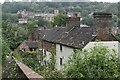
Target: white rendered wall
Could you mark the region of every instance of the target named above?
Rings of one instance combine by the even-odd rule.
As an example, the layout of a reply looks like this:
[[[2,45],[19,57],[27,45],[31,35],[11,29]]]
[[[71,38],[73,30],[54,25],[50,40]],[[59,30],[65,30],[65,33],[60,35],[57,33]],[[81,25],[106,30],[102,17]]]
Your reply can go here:
[[[56,44],[56,67],[59,71],[62,67],[60,64],[60,58],[63,58],[62,63],[63,61],[63,65],[69,58],[69,57],[73,52],[73,48],[67,47],[62,45],[62,52],[60,49],[60,45],[58,44]]]
[[[116,51],[117,55],[120,55],[120,48],[119,50],[120,46],[120,43],[117,41],[102,41],[100,42],[90,42],[82,49],[85,50],[83,49],[88,50],[89,50],[89,49],[94,47],[95,46],[101,46],[99,45],[104,46],[105,46],[109,48],[110,49],[114,49]]]

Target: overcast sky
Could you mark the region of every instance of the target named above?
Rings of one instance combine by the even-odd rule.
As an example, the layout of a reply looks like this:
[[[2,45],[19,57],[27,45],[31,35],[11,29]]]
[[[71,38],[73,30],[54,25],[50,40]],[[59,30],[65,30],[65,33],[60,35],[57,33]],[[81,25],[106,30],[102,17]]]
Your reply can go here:
[[[120,1],[120,0],[89,0],[92,1],[96,1],[101,2],[99,1],[106,2],[116,2]],[[0,0],[0,3],[2,3],[6,0]],[[22,1],[20,0],[14,0],[17,1]],[[8,0],[11,1],[13,0]]]

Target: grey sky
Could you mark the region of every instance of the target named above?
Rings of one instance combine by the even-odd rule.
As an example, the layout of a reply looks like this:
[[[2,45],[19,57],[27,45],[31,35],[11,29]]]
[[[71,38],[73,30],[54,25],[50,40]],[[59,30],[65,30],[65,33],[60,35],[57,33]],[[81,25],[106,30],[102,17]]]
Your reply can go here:
[[[120,0],[89,0],[92,1],[96,1],[101,2],[99,1],[106,2],[116,2],[120,1]],[[0,0],[0,3],[2,3],[6,0]],[[17,1],[22,1],[20,0],[14,0]],[[8,0],[11,1],[13,0]],[[32,0],[28,0],[30,1]]]

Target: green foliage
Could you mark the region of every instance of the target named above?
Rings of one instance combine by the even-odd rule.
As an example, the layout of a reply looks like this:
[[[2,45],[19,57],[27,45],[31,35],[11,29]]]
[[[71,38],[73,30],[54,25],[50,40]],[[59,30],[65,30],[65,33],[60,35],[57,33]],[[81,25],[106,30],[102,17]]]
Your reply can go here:
[[[118,25],[120,28],[120,2],[118,2],[118,7],[117,5],[118,9]]]
[[[21,74],[22,73],[19,69],[14,60],[13,59],[8,61],[7,59],[6,65],[3,65],[2,68],[2,72],[3,70],[2,74],[2,78],[4,79],[8,78],[11,79],[15,78],[13,79],[24,78],[25,79],[26,78],[25,75]]]
[[[45,20],[41,17],[39,17],[38,19],[37,17],[37,22],[38,26],[42,27],[49,26],[49,24],[48,26],[49,22]]]
[[[34,51],[27,51],[23,53],[28,54],[35,55],[37,53]]]
[[[112,18],[113,26],[118,26],[118,16],[117,15],[113,15]]]
[[[2,41],[2,64],[4,65],[6,62],[6,55],[11,51],[6,42],[4,41]]]
[[[58,14],[58,15],[54,17],[54,22],[52,23],[54,27],[55,26],[57,25],[58,26],[65,26],[66,24],[66,15],[62,14]]]
[[[2,16],[2,20],[7,20],[13,23],[17,23],[18,21],[18,15],[16,14],[7,13],[3,13]]]
[[[85,25],[93,26],[93,21],[92,16],[89,16],[82,18],[82,24],[87,24]]]
[[[51,79],[50,80],[54,79],[55,80],[61,80],[61,78],[65,78],[65,76],[62,72],[61,74],[61,71],[53,70],[54,71],[45,70],[43,71],[41,71],[40,74],[43,75],[47,80]]]
[[[8,13],[17,13],[18,10],[22,10],[26,9],[27,10],[31,10],[32,11],[31,7],[31,3],[25,2],[13,2],[11,3],[6,3],[2,4],[2,11]]]
[[[3,26],[2,30],[3,38],[7,44],[9,46],[7,47],[11,47],[9,48],[13,50],[16,49],[21,42],[26,39],[27,35],[27,32],[24,28],[20,27],[19,27],[16,25],[11,24],[9,21],[3,21],[2,24],[2,28]]]
[[[56,63],[55,56],[55,51],[53,50],[51,50],[52,54],[50,54],[49,60],[44,59],[48,56],[47,55],[43,55],[39,53],[33,54],[36,56],[30,55],[32,54],[27,54],[23,52],[20,53],[20,54],[22,58],[22,62],[24,63],[32,69],[41,75],[46,78],[55,78],[57,80],[63,77],[64,76],[61,71],[57,71],[55,68],[55,61]]]
[[[13,52],[12,55],[13,53],[13,57],[16,57],[14,58],[20,61],[22,61],[21,55],[17,52]]]
[[[14,62],[6,61],[6,55],[11,51],[10,49],[14,50],[22,41],[26,39],[29,34],[30,36],[30,34],[33,29],[34,25],[38,24],[40,26],[49,26],[49,23],[48,23],[42,19],[34,20],[30,19],[27,26],[29,27],[25,28],[24,27],[23,25],[17,25],[18,16],[20,19],[21,15],[16,15],[17,11],[27,9],[25,10],[29,11],[49,12],[53,12],[54,9],[59,9],[61,13],[64,13],[68,11],[77,11],[81,12],[81,16],[83,17],[83,24],[92,25],[92,18],[87,15],[94,11],[105,12],[111,12],[114,14],[113,19],[114,25],[116,25],[117,19],[119,20],[120,23],[119,17],[118,19],[116,15],[117,15],[118,12],[117,11],[117,4],[115,3],[97,3],[99,2],[91,3],[22,3],[24,2],[20,3],[14,2],[12,3],[6,3],[2,4],[2,13],[3,11],[2,20],[3,18],[2,27],[3,25],[2,32],[3,36],[2,41],[2,51],[3,53],[2,58],[4,65],[5,63],[4,68],[9,70],[5,70],[6,73],[2,75],[4,75],[11,77],[11,78],[20,76],[16,73],[17,69],[16,66]],[[100,77],[104,77],[108,78],[117,77],[120,75],[119,73],[120,71],[118,68],[118,59],[113,55],[114,56],[110,55],[112,57],[109,61],[109,58],[105,56],[106,54],[110,52],[108,49],[100,47],[96,47],[89,52],[88,51],[84,52],[78,51],[74,54],[68,62],[67,67],[66,65],[65,71],[66,77],[73,77],[77,78],[86,77],[93,77],[95,78]],[[64,77],[64,74],[60,72],[62,71],[57,71],[55,68],[55,58],[54,51],[51,55],[50,59],[46,65],[43,59],[46,56],[40,56],[38,59],[37,56],[39,54],[33,54],[35,53],[29,54],[22,54],[16,53],[12,54],[18,59],[21,60],[31,68],[40,74],[48,78],[53,78],[53,77],[58,79],[59,78]],[[65,26],[66,22],[66,16],[63,14],[59,14],[59,15],[55,17],[54,22],[51,24],[54,26],[56,25],[61,26]],[[78,57],[83,53],[85,54],[85,58]],[[29,32],[27,36],[27,34],[28,30]],[[20,56],[22,56],[22,60],[21,58]]]
[[[120,41],[120,34],[117,34],[115,35],[116,39]]]
[[[31,34],[33,29],[35,26],[36,22],[34,20],[30,20],[27,25],[28,27],[27,26],[28,30],[28,35],[30,35]]]
[[[31,2],[31,9],[35,11],[38,9],[39,9],[39,5],[37,3],[33,2],[32,4]]]
[[[17,12],[17,11],[26,9],[28,11],[35,12],[50,13],[48,12],[53,13],[53,9],[54,11],[57,7],[58,11],[59,9],[61,13],[65,13],[71,11],[76,12],[80,12],[83,19],[83,23],[88,25],[91,26],[92,24],[92,18],[91,18],[87,15],[92,14],[90,13],[96,11],[101,12],[106,12],[113,13],[114,16],[115,14],[115,16],[113,17],[114,24],[112,25],[116,26],[117,22],[116,24],[116,19],[115,19],[116,17],[114,17],[117,16],[117,14],[119,18],[119,12],[118,13],[119,9],[118,11],[119,7],[119,4],[115,3],[109,3],[95,2],[91,2],[87,3],[87,2],[69,3],[65,2],[67,3],[42,3],[31,2],[33,3],[25,2],[27,3],[22,2],[22,3],[20,2],[16,3],[18,2],[14,2],[10,3],[6,3],[2,4],[2,12],[4,13],[3,16],[4,18],[2,19],[7,19],[7,16],[11,21],[12,17],[14,22],[15,20],[16,22],[17,18],[14,18],[16,17],[11,14],[16,14]],[[63,19],[63,24],[61,24],[62,22],[61,23],[58,21],[52,24],[54,26],[56,25],[65,26],[64,21]],[[118,23],[119,25],[120,20]],[[20,17],[20,16],[21,15],[17,16]]]
[[[69,77],[76,78],[80,78],[84,77],[83,78],[87,77],[92,78],[116,78],[120,77],[120,65],[119,60],[116,56],[116,54],[114,50],[111,50],[105,47],[101,46],[97,46],[93,47],[90,51],[78,51],[71,56],[67,63],[67,65],[65,65],[65,72],[68,78]],[[84,53],[84,57],[83,55]]]

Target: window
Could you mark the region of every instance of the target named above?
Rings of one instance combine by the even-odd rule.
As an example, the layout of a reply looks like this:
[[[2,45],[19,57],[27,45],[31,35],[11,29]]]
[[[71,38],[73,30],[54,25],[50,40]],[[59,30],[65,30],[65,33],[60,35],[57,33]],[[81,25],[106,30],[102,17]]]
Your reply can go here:
[[[60,58],[60,65],[62,65],[62,58]]]
[[[60,45],[60,51],[62,51],[62,45]]]
[[[46,55],[46,50],[44,50],[44,55]]]
[[[76,17],[79,15],[75,14],[75,18]]]
[[[33,48],[29,48],[31,52],[32,50],[33,52]]]
[[[25,52],[25,50],[26,49],[22,48],[22,51]]]

